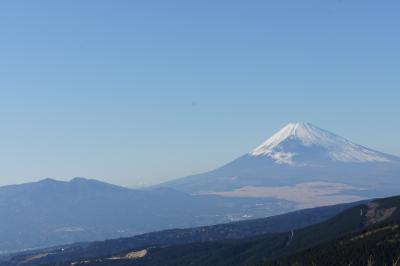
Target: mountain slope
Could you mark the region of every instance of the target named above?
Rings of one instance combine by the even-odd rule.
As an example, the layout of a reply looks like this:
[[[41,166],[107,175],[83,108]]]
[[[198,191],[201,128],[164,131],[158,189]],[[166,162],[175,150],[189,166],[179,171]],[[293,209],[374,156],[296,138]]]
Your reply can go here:
[[[218,241],[232,239],[240,239],[270,233],[284,232],[293,229],[300,228],[326,220],[334,216],[344,210],[361,203],[346,204],[303,210],[276,216],[260,219],[203,227],[184,229],[176,229],[150,233],[126,238],[95,242],[63,246],[13,255],[6,261],[7,265],[12,265],[16,264],[30,266],[28,265],[54,264],[66,261],[89,260],[98,257],[110,257],[117,256],[123,252],[129,250],[139,250],[142,248],[152,246],[174,246],[196,242]]]
[[[380,265],[397,266],[400,262],[400,223],[391,223],[366,229],[361,232],[344,237],[337,240],[326,243],[299,253],[295,255],[265,264],[272,266],[283,266],[296,265],[300,266],[315,265],[358,265],[362,266],[367,265]]]
[[[174,228],[184,228],[230,222],[230,221],[269,216],[273,214],[284,212],[292,208],[290,204],[281,204],[274,207],[267,206],[270,200],[266,199],[231,199],[218,196],[193,196],[170,189],[134,190],[83,178],[76,178],[69,182],[65,182],[48,179],[38,182],[12,186],[0,187],[0,252],[13,251],[51,246],[82,241],[88,241],[130,236],[158,230]]]
[[[290,123],[261,145],[248,153],[229,163],[210,172],[178,179],[163,184],[161,185],[194,194],[210,194],[231,197],[258,197],[271,198],[293,202],[299,208],[318,206],[360,200],[364,198],[389,196],[397,193],[397,188],[400,184],[400,159],[395,156],[385,154],[362,146],[308,123]],[[302,194],[302,198],[293,198],[293,195]]]
[[[400,197],[394,197],[374,201],[351,208],[326,221],[304,228],[282,233],[270,234],[244,239],[198,243],[176,246],[157,246],[143,247],[139,250],[133,250],[136,252],[141,251],[142,257],[128,258],[125,254],[132,254],[131,250],[109,259],[104,257],[83,262],[75,260],[74,265],[108,265],[112,266],[131,265],[140,266],[153,265],[230,265],[273,265],[281,261],[285,264],[285,258],[290,258],[296,254],[300,254],[300,258],[308,249],[312,250],[320,245],[331,245],[328,243],[341,243],[336,241],[340,239],[367,239],[371,243],[360,247],[371,247],[371,250],[364,251],[366,254],[378,245],[378,240],[385,240],[393,245],[391,250],[399,251],[400,245],[398,231],[400,224]],[[389,234],[375,238],[370,238],[372,233],[382,232],[386,230]],[[336,263],[336,258],[332,257],[332,264],[318,264],[321,265],[342,265]],[[312,265],[305,260],[305,265]],[[288,265],[293,265],[290,260]],[[324,249],[327,253],[330,249]],[[67,263],[61,265],[71,265]]]
[[[332,161],[347,162],[389,162],[396,159],[392,156],[375,151],[354,143],[344,138],[317,127],[309,123],[290,123],[274,135],[264,143],[249,153],[254,156],[267,156],[272,159],[277,163],[284,164],[289,164],[304,165],[312,163],[316,158],[320,163],[323,159]]]

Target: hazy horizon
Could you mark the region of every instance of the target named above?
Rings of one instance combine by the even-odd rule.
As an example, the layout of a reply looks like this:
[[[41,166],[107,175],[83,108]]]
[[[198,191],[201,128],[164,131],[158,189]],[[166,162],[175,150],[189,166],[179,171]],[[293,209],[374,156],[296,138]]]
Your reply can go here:
[[[126,1],[91,1],[46,2],[30,2],[8,1],[1,4],[0,15],[1,96],[0,101],[2,129],[0,133],[0,185],[30,182],[48,177],[65,180],[78,176],[97,179],[120,185],[152,184],[214,169],[250,151],[290,122],[307,121],[357,143],[379,151],[399,156],[400,150],[398,117],[400,113],[400,74],[400,21],[398,15],[400,3],[396,1],[300,1],[255,1],[251,4],[243,1],[205,1],[194,3],[179,1]]]
[[[196,1],[174,0],[119,0],[19,1],[0,2],[0,266],[79,265],[95,266],[154,265],[393,265],[400,261],[400,145],[399,139],[400,91],[400,1],[352,0],[282,0],[276,1],[210,0]]]
[[[139,182],[132,184],[128,184],[113,182],[112,178],[94,177],[86,176],[82,176],[76,175],[78,176],[66,177],[54,177],[50,176],[42,177],[31,178],[27,181],[23,181],[14,183],[6,184],[0,184],[0,186],[18,184],[41,181],[45,179],[53,179],[59,181],[70,181],[77,178],[93,179],[108,183],[126,187],[135,188],[140,188],[155,185],[167,181],[169,181],[183,177],[183,175],[164,179],[159,179],[161,180],[150,182],[152,181],[146,182]],[[231,159],[232,160],[236,159],[240,156],[252,151],[250,149],[246,152],[244,152]],[[187,174],[187,176],[202,173],[202,172],[191,173]],[[221,164],[216,166],[218,167],[222,166],[230,161],[226,161]],[[203,172],[210,171],[215,169],[213,168],[203,170]],[[270,137],[271,137],[278,132],[273,132]],[[362,144],[360,144],[368,148],[371,148]],[[396,154],[387,154],[397,156]],[[253,149],[258,147],[254,146]],[[386,151],[379,151],[382,152]],[[342,137],[344,136],[339,136]],[[359,144],[361,143],[356,143]]]

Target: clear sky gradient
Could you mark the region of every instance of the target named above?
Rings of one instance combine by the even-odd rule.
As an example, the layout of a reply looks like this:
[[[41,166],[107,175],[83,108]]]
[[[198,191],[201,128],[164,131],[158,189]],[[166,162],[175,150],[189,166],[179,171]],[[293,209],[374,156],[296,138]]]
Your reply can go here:
[[[248,1],[223,0],[181,1],[79,0],[57,1],[10,0],[0,2],[0,185],[26,182],[48,177],[62,179],[83,176],[131,186],[141,183],[153,183],[208,170],[221,165],[249,151],[287,123],[293,121],[308,121],[363,145],[400,156],[400,1],[343,0],[339,1],[304,0]]]

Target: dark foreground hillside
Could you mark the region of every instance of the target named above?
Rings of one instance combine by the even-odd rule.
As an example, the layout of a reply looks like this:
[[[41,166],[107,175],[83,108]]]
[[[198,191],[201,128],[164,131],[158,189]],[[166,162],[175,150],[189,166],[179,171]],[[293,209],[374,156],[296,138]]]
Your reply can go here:
[[[271,217],[246,221],[194,228],[169,230],[145,234],[127,238],[63,246],[36,251],[22,253],[3,258],[5,264],[0,265],[39,265],[46,264],[50,265],[62,262],[71,261],[82,261],[102,257],[110,257],[117,256],[127,251],[138,250],[150,247],[175,246],[191,243],[201,243],[234,239],[242,239],[267,234],[282,232],[298,228],[302,228],[328,219],[336,215],[342,211],[361,203],[346,204],[308,209]],[[119,263],[120,261],[113,260],[112,263]]]
[[[377,200],[348,209],[328,220],[311,226],[282,233],[275,233],[241,239],[207,242],[203,243],[199,242],[177,246],[153,245],[123,252],[117,255],[100,257],[88,260],[73,260],[58,265],[108,265],[112,266],[181,265],[330,265],[369,265],[394,265],[398,257],[400,246],[399,237],[400,215],[400,196]]]
[[[290,257],[281,259],[272,263],[267,264],[271,266],[286,266],[295,265],[299,266],[318,265],[385,265],[389,266],[392,265],[396,266],[400,265],[400,223],[389,223],[377,227],[373,227],[356,234],[312,248]]]

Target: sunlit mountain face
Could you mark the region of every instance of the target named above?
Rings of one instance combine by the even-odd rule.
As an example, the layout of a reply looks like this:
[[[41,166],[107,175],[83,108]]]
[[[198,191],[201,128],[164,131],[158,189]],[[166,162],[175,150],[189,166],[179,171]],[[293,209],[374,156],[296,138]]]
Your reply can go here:
[[[168,182],[163,185],[194,194],[210,194],[228,197],[249,197],[279,199],[294,202],[298,208],[311,207],[360,200],[365,198],[395,195],[400,184],[400,161],[398,157],[373,150],[353,142],[309,123],[290,123],[283,128],[259,146],[235,160],[215,170],[201,174],[182,178]]]
[[[360,163],[373,162],[390,162],[397,159],[395,157],[375,151],[354,143],[344,138],[317,127],[309,123],[290,123],[270,138],[264,143],[249,153],[251,156],[266,156],[279,164],[286,164],[298,166],[322,165],[327,162],[338,162],[349,163],[356,162]]]
[[[60,244],[136,235],[148,232],[174,228],[184,228],[252,219],[280,214],[294,210],[351,202],[398,194],[400,167],[399,158],[361,146],[309,123],[290,123],[262,144],[239,158],[215,170],[202,174],[182,178],[154,187],[141,190],[136,190],[82,178],[76,178],[68,182],[46,179],[39,182],[10,186],[0,187],[0,252],[43,247]]]

